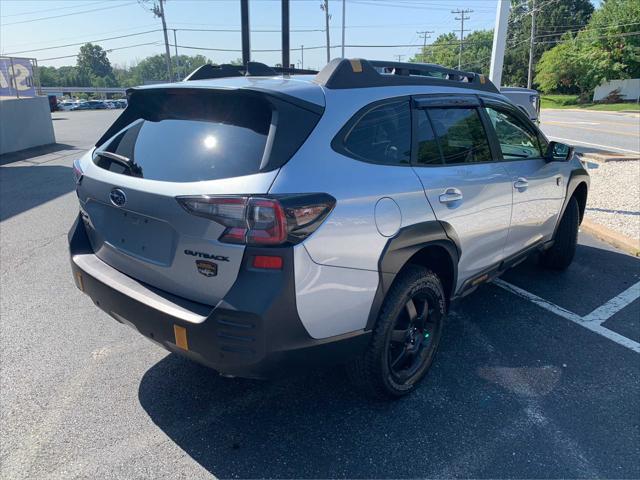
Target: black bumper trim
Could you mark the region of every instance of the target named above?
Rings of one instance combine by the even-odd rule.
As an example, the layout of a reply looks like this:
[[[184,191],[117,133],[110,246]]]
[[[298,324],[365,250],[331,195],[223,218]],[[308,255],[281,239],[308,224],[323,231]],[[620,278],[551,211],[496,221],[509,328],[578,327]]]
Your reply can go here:
[[[201,315],[206,311],[204,320],[197,323],[187,321],[172,313],[172,309],[156,308],[160,302],[145,302],[119,291],[102,276],[95,275],[79,266],[75,257],[93,254],[82,219],[79,215],[69,234],[71,265],[76,285],[90,297],[98,307],[120,322],[132,326],[142,334],[168,350],[180,354],[214,369],[223,374],[251,378],[268,378],[304,371],[310,367],[342,363],[365,349],[371,332],[358,331],[324,339],[314,339],[310,337],[297,314],[293,268],[293,248],[247,248],[238,278],[223,300],[217,307],[196,304],[137,282],[142,291],[152,291],[184,309],[194,310],[194,314]],[[253,256],[268,253],[282,256],[284,265],[282,271],[259,271],[249,266]],[[174,325],[183,326],[187,331],[189,351],[183,350],[175,344]]]

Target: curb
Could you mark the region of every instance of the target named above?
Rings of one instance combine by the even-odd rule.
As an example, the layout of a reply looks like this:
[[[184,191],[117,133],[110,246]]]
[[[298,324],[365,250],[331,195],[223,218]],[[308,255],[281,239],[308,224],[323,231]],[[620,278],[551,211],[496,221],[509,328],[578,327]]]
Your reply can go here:
[[[600,163],[614,162],[621,161],[635,161],[640,160],[640,155],[627,154],[609,153],[600,153],[587,152],[583,153],[579,153],[579,156],[584,159],[589,160]]]
[[[640,256],[640,241],[614,231],[608,228],[585,219],[580,226],[581,230],[594,236],[601,240],[614,246],[628,253],[637,257]]]

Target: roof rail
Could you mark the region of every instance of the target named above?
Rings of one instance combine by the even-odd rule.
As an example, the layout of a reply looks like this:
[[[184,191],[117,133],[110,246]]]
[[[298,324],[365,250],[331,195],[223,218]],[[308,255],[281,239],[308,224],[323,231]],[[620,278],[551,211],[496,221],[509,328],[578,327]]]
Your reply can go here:
[[[432,64],[399,62],[359,59],[334,59],[317,74],[315,81],[326,88],[335,89],[414,85],[427,85],[452,86],[486,91],[494,93],[500,93],[494,84],[483,75],[471,72],[467,72]]]
[[[203,65],[195,70],[183,80],[186,81],[243,76],[273,76],[277,75],[276,71],[270,67],[262,63],[256,62],[248,62],[247,66],[241,65],[223,64],[216,66],[209,64]]]

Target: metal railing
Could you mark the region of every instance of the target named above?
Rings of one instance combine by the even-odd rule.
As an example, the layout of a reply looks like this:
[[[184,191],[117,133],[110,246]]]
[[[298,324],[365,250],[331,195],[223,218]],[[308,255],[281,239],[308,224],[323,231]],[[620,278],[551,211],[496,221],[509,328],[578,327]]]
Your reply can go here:
[[[42,94],[38,72],[38,66],[36,58],[28,58],[0,56],[0,98],[15,97],[15,98],[28,97],[32,97]]]

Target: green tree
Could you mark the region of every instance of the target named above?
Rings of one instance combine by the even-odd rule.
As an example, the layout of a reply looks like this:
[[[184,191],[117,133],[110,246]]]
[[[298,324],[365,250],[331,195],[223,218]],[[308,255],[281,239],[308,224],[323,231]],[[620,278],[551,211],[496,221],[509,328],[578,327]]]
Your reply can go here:
[[[467,70],[474,71],[479,73],[488,74],[491,54],[493,35],[493,30],[481,30],[472,32],[464,38],[461,68]],[[409,60],[412,62],[422,62],[439,64],[451,68],[457,68],[459,61],[459,39],[457,35],[453,33],[439,35],[433,43],[414,57]]]
[[[594,10],[592,3],[588,0],[536,0],[536,43],[534,49],[534,63],[537,64],[544,52],[553,48],[566,32],[578,29],[587,24]],[[534,3],[520,0],[512,0],[512,8],[510,13],[507,44],[502,81],[503,85],[523,86],[527,85],[531,24],[531,10]]]
[[[77,66],[83,83],[89,82],[89,84],[96,83],[115,83],[112,67],[107,57],[106,52],[101,46],[87,43],[81,47],[77,58]],[[99,81],[98,82],[97,78],[104,79]]]
[[[576,35],[566,34],[556,46],[544,53],[537,67],[536,81],[543,92],[578,93],[584,98],[589,97],[596,86],[607,80],[640,77],[640,37],[628,34],[635,32],[640,21],[640,4],[635,0],[605,0],[600,8],[593,15],[588,25]]]

